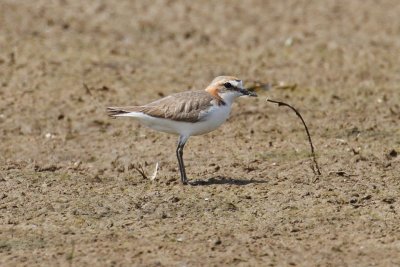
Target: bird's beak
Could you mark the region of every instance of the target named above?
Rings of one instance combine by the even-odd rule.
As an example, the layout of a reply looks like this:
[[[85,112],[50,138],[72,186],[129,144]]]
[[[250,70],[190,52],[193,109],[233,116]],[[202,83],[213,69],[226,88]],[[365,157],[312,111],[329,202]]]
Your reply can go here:
[[[247,90],[248,89],[240,89],[240,94],[241,92],[244,96],[248,96],[257,97],[257,94],[255,92]]]

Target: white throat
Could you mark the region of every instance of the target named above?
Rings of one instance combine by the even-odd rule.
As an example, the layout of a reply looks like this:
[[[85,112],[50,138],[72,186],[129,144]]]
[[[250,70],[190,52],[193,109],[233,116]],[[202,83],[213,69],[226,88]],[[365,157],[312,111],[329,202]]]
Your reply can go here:
[[[238,92],[232,91],[231,92],[227,92],[221,93],[219,94],[223,100],[223,101],[229,105],[231,105],[236,98],[242,96],[242,94]]]

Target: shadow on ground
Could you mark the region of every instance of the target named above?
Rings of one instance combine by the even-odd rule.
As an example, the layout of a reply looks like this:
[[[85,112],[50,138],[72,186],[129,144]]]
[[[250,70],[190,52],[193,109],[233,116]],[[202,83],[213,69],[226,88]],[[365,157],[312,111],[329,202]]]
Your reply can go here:
[[[264,180],[259,180],[249,179],[251,180],[244,179],[228,178],[230,177],[216,176],[218,177],[213,177],[206,180],[195,180],[189,183],[191,184],[189,185],[198,186],[220,185],[228,184],[229,185],[237,185],[241,186],[245,185],[254,184],[268,183],[268,181]]]

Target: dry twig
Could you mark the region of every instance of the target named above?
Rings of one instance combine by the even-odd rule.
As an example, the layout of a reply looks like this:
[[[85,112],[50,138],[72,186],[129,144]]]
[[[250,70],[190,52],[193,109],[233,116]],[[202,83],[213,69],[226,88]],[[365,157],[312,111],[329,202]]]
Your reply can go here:
[[[155,168],[155,169],[151,177],[148,177],[144,169],[142,164],[133,164],[132,163],[131,168],[135,170],[145,179],[149,179],[150,181],[154,181],[157,176],[159,168],[159,164],[157,161]]]
[[[152,176],[150,178],[151,181],[154,181],[157,176],[157,175],[159,168],[159,164],[157,161],[155,168],[155,169]]]
[[[139,172],[139,173],[144,179],[148,179],[147,175],[146,174],[142,165],[143,164],[133,164],[132,168],[138,172]]]
[[[312,168],[313,172],[317,175],[321,175],[321,173],[316,157],[314,148],[309,131],[307,126],[304,120],[301,115],[295,108],[288,104],[280,101],[278,101],[267,99],[267,101],[273,103],[278,104],[278,106],[286,106],[293,110],[296,114],[301,120],[305,128],[308,138],[309,143],[311,148],[311,155],[313,159],[314,165]],[[314,182],[319,179],[317,178]]]
[[[83,83],[83,85],[87,94],[91,96],[93,96],[90,89],[89,88],[86,83]]]

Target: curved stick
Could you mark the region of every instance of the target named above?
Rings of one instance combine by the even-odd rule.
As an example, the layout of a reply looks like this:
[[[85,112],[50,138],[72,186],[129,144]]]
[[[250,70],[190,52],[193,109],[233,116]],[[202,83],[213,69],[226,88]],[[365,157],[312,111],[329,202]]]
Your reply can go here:
[[[316,157],[313,144],[311,138],[308,128],[304,120],[301,115],[295,108],[288,104],[280,101],[278,101],[267,99],[267,101],[273,103],[278,104],[278,106],[286,106],[293,110],[296,114],[301,120],[305,128],[308,138],[309,143],[311,148],[311,153],[315,167],[312,168],[315,175],[316,174],[321,175],[321,173]]]

